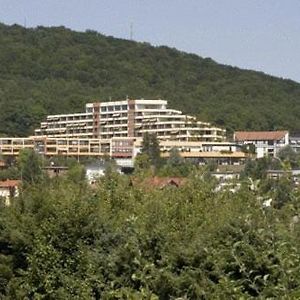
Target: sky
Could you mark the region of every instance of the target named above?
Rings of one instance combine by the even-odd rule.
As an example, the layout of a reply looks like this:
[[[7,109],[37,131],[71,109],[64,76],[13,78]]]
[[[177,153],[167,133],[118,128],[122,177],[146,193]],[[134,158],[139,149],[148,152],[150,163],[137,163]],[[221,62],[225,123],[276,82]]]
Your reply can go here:
[[[16,23],[27,27],[46,26],[64,26],[78,31],[95,30],[106,35],[128,39],[132,36],[133,40],[151,43],[153,45],[164,45],[176,48],[183,51],[197,54],[203,57],[209,57],[220,63],[264,72],[278,77],[287,78],[300,82],[300,0],[0,0],[0,22],[7,24],[12,24]]]

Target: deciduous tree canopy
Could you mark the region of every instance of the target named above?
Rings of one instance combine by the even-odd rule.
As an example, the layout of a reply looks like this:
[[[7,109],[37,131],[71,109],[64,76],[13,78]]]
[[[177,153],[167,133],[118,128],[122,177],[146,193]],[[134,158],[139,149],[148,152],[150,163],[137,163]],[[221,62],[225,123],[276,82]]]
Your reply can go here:
[[[115,99],[124,99],[127,94],[132,98],[162,98],[170,100],[170,105],[187,113],[195,114],[203,120],[210,121],[231,131],[241,129],[273,129],[284,128],[299,131],[300,105],[300,84],[289,80],[280,79],[257,72],[244,70],[219,64],[208,58],[204,58],[166,47],[154,47],[146,43],[140,43],[108,37],[93,31],[77,32],[61,27],[49,28],[39,27],[30,30],[17,25],[9,26],[0,23],[0,133],[10,135],[25,135],[32,134],[33,130],[47,114],[82,111],[86,102],[97,100],[106,101],[110,98]]]
[[[267,193],[258,195],[259,191],[250,191],[244,183],[238,192],[214,192],[214,181],[205,179],[200,170],[187,178],[185,185],[180,188],[172,187],[159,188],[145,191],[140,186],[132,186],[128,177],[112,173],[103,178],[92,188],[69,176],[49,179],[25,187],[20,196],[13,201],[10,207],[0,207],[0,298],[7,299],[167,299],[260,299],[299,299],[300,291],[299,262],[300,258],[299,229],[299,192],[293,191],[282,181],[276,193],[278,208],[264,208],[262,202]]]

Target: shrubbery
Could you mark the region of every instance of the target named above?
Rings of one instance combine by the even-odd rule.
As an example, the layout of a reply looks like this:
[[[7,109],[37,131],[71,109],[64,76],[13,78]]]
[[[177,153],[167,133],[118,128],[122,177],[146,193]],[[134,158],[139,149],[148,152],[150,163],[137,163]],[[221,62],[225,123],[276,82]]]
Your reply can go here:
[[[184,187],[146,190],[132,184],[128,177],[112,172],[106,175],[92,188],[82,184],[70,177],[47,179],[26,187],[10,207],[0,208],[0,293],[4,299],[174,299],[180,297],[191,299],[246,299],[254,297],[284,299],[298,299],[300,294],[299,209],[299,193],[292,191],[292,198],[279,209],[270,207],[264,209],[256,191],[250,191],[245,183],[238,193],[222,192],[214,193],[214,182],[204,179],[203,173],[199,170],[191,173]]]

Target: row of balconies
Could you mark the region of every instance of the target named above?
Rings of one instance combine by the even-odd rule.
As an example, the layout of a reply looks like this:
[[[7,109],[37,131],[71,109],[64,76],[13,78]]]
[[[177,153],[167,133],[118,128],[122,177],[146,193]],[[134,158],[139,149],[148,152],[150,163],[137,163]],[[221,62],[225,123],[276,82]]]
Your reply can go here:
[[[106,114],[101,114],[100,119],[110,119],[123,118],[127,118],[128,116],[128,114],[126,113],[112,113],[114,114],[108,113],[110,114],[104,113]]]
[[[157,116],[165,115],[169,116],[176,115],[180,115],[184,116],[181,111],[170,109],[136,109],[134,115],[137,116],[146,116],[159,115]]]
[[[12,145],[31,145],[33,144],[33,140],[32,139],[28,139],[24,138],[26,139],[2,139],[0,140],[0,144],[1,146]]]
[[[225,138],[223,136],[215,135],[199,135],[181,134],[177,134],[168,132],[164,131],[160,131],[162,132],[157,132],[157,136],[159,139],[168,140],[173,140],[180,141],[178,140],[189,141],[203,141],[207,142],[212,141],[223,141]],[[143,132],[136,132],[135,135],[137,137],[143,137]]]
[[[47,117],[47,121],[52,123],[53,122],[60,122],[77,121],[91,119],[92,119],[92,114],[90,113],[81,113],[79,114],[61,115],[49,116]]]
[[[102,135],[101,133],[101,138],[106,139],[110,139],[114,137],[128,137],[127,131],[126,133],[114,133],[106,134]]]
[[[122,120],[108,121],[101,121],[100,123],[100,127],[103,128],[113,126],[126,125],[127,127],[128,121],[127,123],[127,118],[126,120]]]
[[[101,128],[101,133],[104,132],[111,132],[122,131],[126,132],[128,131],[128,127],[126,126],[119,126],[113,127],[115,126],[111,126],[109,127]]]
[[[90,153],[88,152],[99,153],[105,153],[110,152],[110,147],[101,147],[97,146],[91,147],[79,147],[69,146],[64,148],[53,146],[47,146],[45,149],[46,152],[58,153],[64,151],[69,152]]]
[[[80,127],[93,126],[93,120],[88,121],[90,122],[83,121],[81,122],[75,121],[77,122],[71,121],[73,122],[65,122],[49,123],[45,123],[41,124],[40,130],[41,129],[47,129],[54,128],[52,129],[58,128],[75,127]]]
[[[214,135],[218,136],[219,134],[219,132],[215,130],[204,130],[200,128],[189,128],[185,127],[185,128],[172,127],[172,125],[171,124],[163,128],[157,128],[157,126],[152,126],[151,129],[149,125],[148,128],[145,126],[141,127],[140,129],[136,127],[135,127],[137,132],[139,132],[139,131],[144,133],[147,132],[172,132],[172,134],[176,134],[178,133],[185,132],[192,135],[194,134],[205,135]]]
[[[128,109],[128,105],[126,104],[127,105],[123,105],[109,106],[102,106],[100,109],[101,113],[108,112],[116,112],[127,111]]]
[[[197,129],[209,131],[214,130],[221,133],[224,133],[224,130],[218,128],[204,127],[198,126],[202,124],[195,123],[197,124],[182,122],[184,121],[165,120],[162,122],[158,122],[154,119],[147,119],[142,123],[135,122],[135,127],[141,126],[144,129],[149,129],[147,130],[156,129],[165,129],[172,128],[177,129],[185,128],[188,130],[193,130]],[[80,128],[81,132],[87,130],[88,133],[92,131],[87,129],[93,129],[93,122],[89,122],[87,123],[79,123],[71,124],[73,123],[65,124],[67,123],[53,124],[43,125],[43,127],[47,126],[47,128],[36,129],[36,133],[43,132],[44,129],[49,133],[56,131],[63,133],[65,133],[61,130],[77,130]],[[125,119],[121,120],[120,119],[116,120],[101,120],[99,125],[103,132],[103,128],[118,127],[121,125],[127,125],[128,121],[126,117]],[[78,131],[75,132],[79,133]],[[125,126],[122,127],[125,128]]]
[[[92,142],[81,140],[67,140],[63,141],[53,140],[47,140],[45,143],[45,145],[49,146],[62,147],[73,146],[84,147],[104,145],[108,145],[100,142]]]
[[[187,139],[187,138],[191,140],[193,139],[198,140],[209,141],[220,140],[224,140],[224,137],[216,134],[191,134],[185,131],[181,132],[173,132],[164,130],[160,131],[155,131],[160,139],[160,137],[162,137],[167,138],[165,139],[169,138],[173,140],[179,140],[182,138]],[[104,139],[109,139],[113,137],[126,137],[128,136],[128,132],[129,131],[126,130],[122,131],[116,131],[100,132],[99,137],[99,138]],[[88,133],[83,133],[69,132],[71,133],[61,134],[56,134],[58,135],[53,134],[47,135],[50,137],[54,137],[58,138],[65,137],[79,137],[77,138],[84,137],[88,137],[92,138],[94,134],[92,132]],[[135,132],[134,136],[138,137],[142,137],[143,135],[143,131],[138,131],[140,132]]]

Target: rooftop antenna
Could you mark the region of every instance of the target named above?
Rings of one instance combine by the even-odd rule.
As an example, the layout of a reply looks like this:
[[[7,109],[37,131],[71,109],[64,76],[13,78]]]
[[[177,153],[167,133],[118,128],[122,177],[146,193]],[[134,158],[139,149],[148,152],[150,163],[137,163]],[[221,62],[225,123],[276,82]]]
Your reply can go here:
[[[130,26],[130,40],[133,40],[133,24],[131,21]]]

